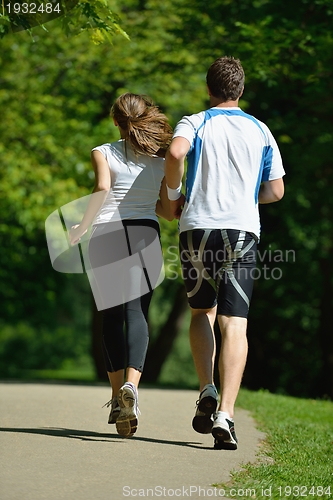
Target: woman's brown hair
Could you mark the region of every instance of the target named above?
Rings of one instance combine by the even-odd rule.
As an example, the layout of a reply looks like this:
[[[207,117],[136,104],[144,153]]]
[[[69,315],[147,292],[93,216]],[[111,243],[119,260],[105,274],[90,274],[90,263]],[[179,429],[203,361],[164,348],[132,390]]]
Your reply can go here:
[[[111,109],[111,114],[118,124],[124,133],[124,138],[130,145],[136,154],[144,154],[150,156],[158,155],[163,157],[171,141],[173,132],[167,118],[158,108],[149,97],[142,95],[126,93],[117,98]]]

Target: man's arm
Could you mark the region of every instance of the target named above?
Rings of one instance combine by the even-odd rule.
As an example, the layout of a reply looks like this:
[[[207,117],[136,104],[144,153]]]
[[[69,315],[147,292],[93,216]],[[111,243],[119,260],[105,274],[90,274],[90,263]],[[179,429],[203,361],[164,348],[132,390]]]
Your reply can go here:
[[[258,200],[260,204],[266,204],[276,202],[281,200],[284,194],[284,183],[282,178],[262,182],[259,191]]]
[[[184,172],[184,162],[187,154],[190,148],[190,144],[188,140],[182,137],[175,137],[172,141],[170,146],[166,154],[165,171],[165,176],[168,187],[172,189],[177,189],[181,182]]]
[[[165,165],[165,177],[168,188],[177,191],[181,185],[183,174],[184,176],[184,164],[186,156],[191,146],[188,140],[182,137],[175,137],[172,141],[170,146],[166,154]],[[181,213],[181,207],[184,205],[185,199],[183,194],[179,193],[179,198],[170,202],[171,211],[173,216],[179,220]]]
[[[166,183],[165,178],[163,178],[159,195],[159,199],[156,204],[156,212],[157,216],[161,217],[169,221],[172,221],[174,217],[171,211],[170,202],[167,195]]]

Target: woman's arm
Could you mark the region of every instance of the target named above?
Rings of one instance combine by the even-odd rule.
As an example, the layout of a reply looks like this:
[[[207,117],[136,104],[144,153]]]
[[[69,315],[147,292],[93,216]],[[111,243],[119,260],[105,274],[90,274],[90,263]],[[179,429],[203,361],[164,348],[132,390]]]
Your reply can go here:
[[[91,160],[95,175],[95,185],[91,196],[90,197],[87,209],[80,224],[72,227],[70,231],[70,243],[73,245],[79,242],[81,237],[86,233],[93,220],[105,201],[111,186],[110,170],[107,162],[101,152],[94,150],[91,154]]]
[[[156,213],[158,216],[163,218],[169,221],[173,221],[173,216],[171,212],[169,199],[168,199],[166,186],[166,182],[165,178],[163,178],[160,191],[159,196],[160,197],[156,204]]]

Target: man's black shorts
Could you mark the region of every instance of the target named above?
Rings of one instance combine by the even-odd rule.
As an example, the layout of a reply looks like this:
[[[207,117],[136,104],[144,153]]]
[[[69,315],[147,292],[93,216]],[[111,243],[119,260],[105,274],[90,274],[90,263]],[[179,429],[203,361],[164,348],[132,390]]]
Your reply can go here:
[[[185,285],[190,306],[195,309],[208,309],[217,305],[217,313],[229,316],[247,317],[252,294],[256,263],[256,240],[253,234],[244,231],[229,229],[197,229],[180,233],[180,257]]]

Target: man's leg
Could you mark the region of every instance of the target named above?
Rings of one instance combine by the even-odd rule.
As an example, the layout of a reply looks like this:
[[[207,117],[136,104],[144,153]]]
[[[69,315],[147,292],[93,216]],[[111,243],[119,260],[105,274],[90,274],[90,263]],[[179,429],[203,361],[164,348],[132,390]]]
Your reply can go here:
[[[218,395],[213,380],[213,372],[216,349],[215,344],[215,338],[213,328],[216,315],[216,307],[208,309],[191,309],[192,315],[190,329],[190,340],[193,358],[200,384],[200,394],[195,415],[192,421],[192,425],[195,431],[204,434],[211,432],[213,423],[213,415],[216,411]]]
[[[226,449],[233,450],[237,449],[238,443],[233,420],[235,403],[237,398],[246,362],[248,349],[246,333],[247,327],[247,318],[253,287],[253,277],[251,272],[256,266],[256,241],[251,233],[230,229],[226,230],[222,229],[221,234],[225,251],[225,259],[219,273],[220,281],[218,289],[218,320],[222,338],[219,366],[221,396],[219,408],[215,415],[212,430],[212,434],[215,439],[214,449]]]
[[[206,384],[213,384],[213,379],[214,363],[216,350],[214,333],[213,329],[216,315],[216,307],[209,309],[195,309],[191,308],[190,339],[192,354],[200,385],[200,392]]]
[[[236,450],[238,442],[235,431],[233,418],[234,414],[234,407],[239,390],[246,362],[248,348],[246,335],[247,319],[242,317],[218,315],[218,320],[222,337],[219,365],[221,397],[218,409],[214,416],[214,422],[212,428],[212,434],[215,439],[214,444],[214,449],[221,449]]]
[[[246,334],[247,326],[247,319],[240,317],[218,315],[218,320],[221,332],[222,338],[221,348],[219,360],[220,388],[221,392],[221,400],[218,410],[228,413],[232,419],[234,415],[234,407],[239,390],[247,358],[248,346]]]

